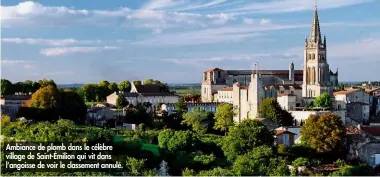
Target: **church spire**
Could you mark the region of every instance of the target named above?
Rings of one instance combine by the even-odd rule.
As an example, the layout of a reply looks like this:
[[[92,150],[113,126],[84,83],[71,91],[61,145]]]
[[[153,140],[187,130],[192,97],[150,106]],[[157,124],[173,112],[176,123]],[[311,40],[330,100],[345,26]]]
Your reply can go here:
[[[311,29],[310,42],[311,43],[318,44],[316,43],[321,44],[322,44],[322,42],[320,30],[319,20],[318,15],[317,6],[315,6],[313,21]]]

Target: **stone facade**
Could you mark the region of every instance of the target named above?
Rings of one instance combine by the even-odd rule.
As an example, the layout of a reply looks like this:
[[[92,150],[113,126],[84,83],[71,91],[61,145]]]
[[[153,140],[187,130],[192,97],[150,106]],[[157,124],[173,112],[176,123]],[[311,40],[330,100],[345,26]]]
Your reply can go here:
[[[131,91],[129,92],[112,93],[111,95],[107,96],[107,103],[111,105],[112,106],[116,106],[116,101],[118,97],[120,94],[124,96],[129,103],[135,105],[147,102],[152,103],[150,104],[155,105],[158,103],[174,103],[178,102],[179,96],[173,93],[169,92],[161,92],[157,84],[139,85],[137,86],[132,83]]]
[[[258,107],[261,101],[265,98],[271,97],[279,99],[285,109],[294,111],[296,107],[300,107],[310,105],[314,98],[325,92],[332,96],[333,90],[338,85],[338,72],[334,73],[330,70],[327,60],[326,36],[322,41],[317,10],[315,9],[311,32],[309,40],[305,39],[304,59],[303,70],[296,70],[293,63],[290,64],[288,70],[225,70],[218,68],[208,70],[203,73],[201,96],[202,102],[231,102],[230,94],[232,93],[232,103],[237,112],[234,118],[235,122],[240,122],[247,118],[258,118]],[[295,95],[285,97],[280,95]],[[228,95],[227,99],[224,95]]]

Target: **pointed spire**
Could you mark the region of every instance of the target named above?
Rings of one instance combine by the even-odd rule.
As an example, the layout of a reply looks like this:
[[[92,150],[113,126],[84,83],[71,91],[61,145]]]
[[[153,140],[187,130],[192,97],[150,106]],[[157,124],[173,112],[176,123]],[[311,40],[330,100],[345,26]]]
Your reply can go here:
[[[323,43],[322,42],[320,30],[319,20],[318,15],[317,6],[315,6],[313,21],[311,29],[310,39],[310,43],[319,44]]]

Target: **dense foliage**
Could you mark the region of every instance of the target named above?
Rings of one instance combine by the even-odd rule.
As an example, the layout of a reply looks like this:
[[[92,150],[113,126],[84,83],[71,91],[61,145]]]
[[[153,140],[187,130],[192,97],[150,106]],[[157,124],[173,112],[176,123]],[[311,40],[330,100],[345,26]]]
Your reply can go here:
[[[332,104],[332,101],[329,95],[326,92],[322,94],[316,98],[313,102],[314,107],[320,107],[327,108],[331,108]]]
[[[230,104],[222,104],[220,105],[219,105],[215,114],[215,117],[214,117],[216,121],[215,122],[214,129],[220,130],[225,132],[227,133],[229,127],[233,125],[234,125],[233,116],[234,118],[234,110],[232,105]]]
[[[265,98],[261,103],[259,107],[259,112],[261,117],[265,118],[277,123],[278,124],[284,126],[292,126],[294,118],[293,117],[290,113],[285,110],[282,109],[276,99],[272,98]]]
[[[305,145],[314,149],[318,152],[331,152],[335,153],[340,154],[345,151],[345,129],[341,120],[340,117],[335,114],[323,114],[320,116],[312,115],[307,119],[305,123],[301,128],[300,133],[301,131],[301,142]]]

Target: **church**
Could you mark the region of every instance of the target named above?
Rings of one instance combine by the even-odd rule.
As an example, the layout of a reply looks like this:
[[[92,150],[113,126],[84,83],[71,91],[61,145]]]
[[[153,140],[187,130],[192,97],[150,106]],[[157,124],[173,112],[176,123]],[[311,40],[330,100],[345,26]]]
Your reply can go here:
[[[208,70],[203,73],[203,80],[201,88],[201,96],[202,102],[224,102],[232,104],[237,111],[235,118],[235,122],[239,122],[247,118],[254,118],[259,117],[258,112],[259,105],[262,100],[269,97],[277,98],[280,104],[288,110],[293,110],[297,107],[303,107],[310,104],[313,99],[326,92],[333,97],[333,91],[338,84],[338,71],[334,72],[330,70],[327,58],[327,40],[325,35],[322,39],[320,28],[317,8],[315,8],[309,40],[305,36],[304,47],[304,62],[302,70],[295,70],[293,62],[289,64],[288,69],[282,70],[226,70],[219,68],[215,68]]]

